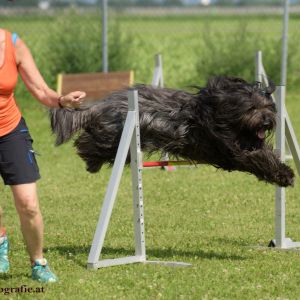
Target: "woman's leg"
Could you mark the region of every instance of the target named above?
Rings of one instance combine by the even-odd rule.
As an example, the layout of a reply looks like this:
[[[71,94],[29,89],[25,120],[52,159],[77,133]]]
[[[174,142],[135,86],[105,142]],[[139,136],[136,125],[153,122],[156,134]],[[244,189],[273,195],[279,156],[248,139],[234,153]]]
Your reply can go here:
[[[43,259],[43,236],[44,228],[42,216],[39,206],[38,198],[37,193],[36,183],[28,183],[30,184],[11,185],[16,207],[20,220],[22,233],[25,241],[30,258],[32,263],[37,259]]]
[[[23,235],[32,264],[32,278],[35,280],[46,283],[51,282],[57,282],[57,277],[51,271],[46,260],[43,257],[43,240],[44,228],[42,216],[39,206],[39,203],[37,193],[36,183],[27,183],[29,184],[10,185],[14,196],[15,204],[19,216]]]

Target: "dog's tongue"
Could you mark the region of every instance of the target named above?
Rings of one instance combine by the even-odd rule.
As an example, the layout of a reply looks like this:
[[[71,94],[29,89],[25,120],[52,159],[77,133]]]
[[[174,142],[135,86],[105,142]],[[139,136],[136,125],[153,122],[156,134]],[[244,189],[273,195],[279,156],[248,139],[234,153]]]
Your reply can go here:
[[[258,131],[258,136],[260,139],[264,139],[265,137],[265,130],[262,129]]]

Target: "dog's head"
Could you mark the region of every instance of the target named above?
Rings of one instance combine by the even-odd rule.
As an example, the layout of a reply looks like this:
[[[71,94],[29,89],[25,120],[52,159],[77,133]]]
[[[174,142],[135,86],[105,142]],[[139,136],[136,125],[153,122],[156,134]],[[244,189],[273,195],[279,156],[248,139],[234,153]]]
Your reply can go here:
[[[200,90],[200,97],[212,110],[214,131],[216,135],[222,137],[223,140],[227,140],[230,145],[234,144],[242,150],[254,150],[263,147],[268,136],[274,131],[276,123],[276,110],[275,105],[272,100],[271,95],[275,91],[275,87],[272,83],[269,87],[264,87],[259,83],[251,84],[239,78],[227,77],[220,76],[211,78],[208,82],[206,88]]]

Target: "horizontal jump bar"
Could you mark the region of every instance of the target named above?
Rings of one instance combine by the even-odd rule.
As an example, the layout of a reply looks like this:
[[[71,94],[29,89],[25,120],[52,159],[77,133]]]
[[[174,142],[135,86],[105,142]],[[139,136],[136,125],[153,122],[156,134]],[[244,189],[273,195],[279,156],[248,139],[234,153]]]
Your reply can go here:
[[[152,161],[150,162],[143,162],[143,167],[161,167],[168,166],[185,165],[194,165],[196,164],[188,161]]]

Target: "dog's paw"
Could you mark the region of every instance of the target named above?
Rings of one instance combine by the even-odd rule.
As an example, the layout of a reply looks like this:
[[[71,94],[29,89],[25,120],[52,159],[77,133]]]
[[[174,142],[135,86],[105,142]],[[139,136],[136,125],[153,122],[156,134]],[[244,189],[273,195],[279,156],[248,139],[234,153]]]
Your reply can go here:
[[[280,167],[277,174],[276,175],[275,179],[275,183],[282,187],[294,186],[295,175],[293,170],[288,166],[282,163],[280,166]]]

